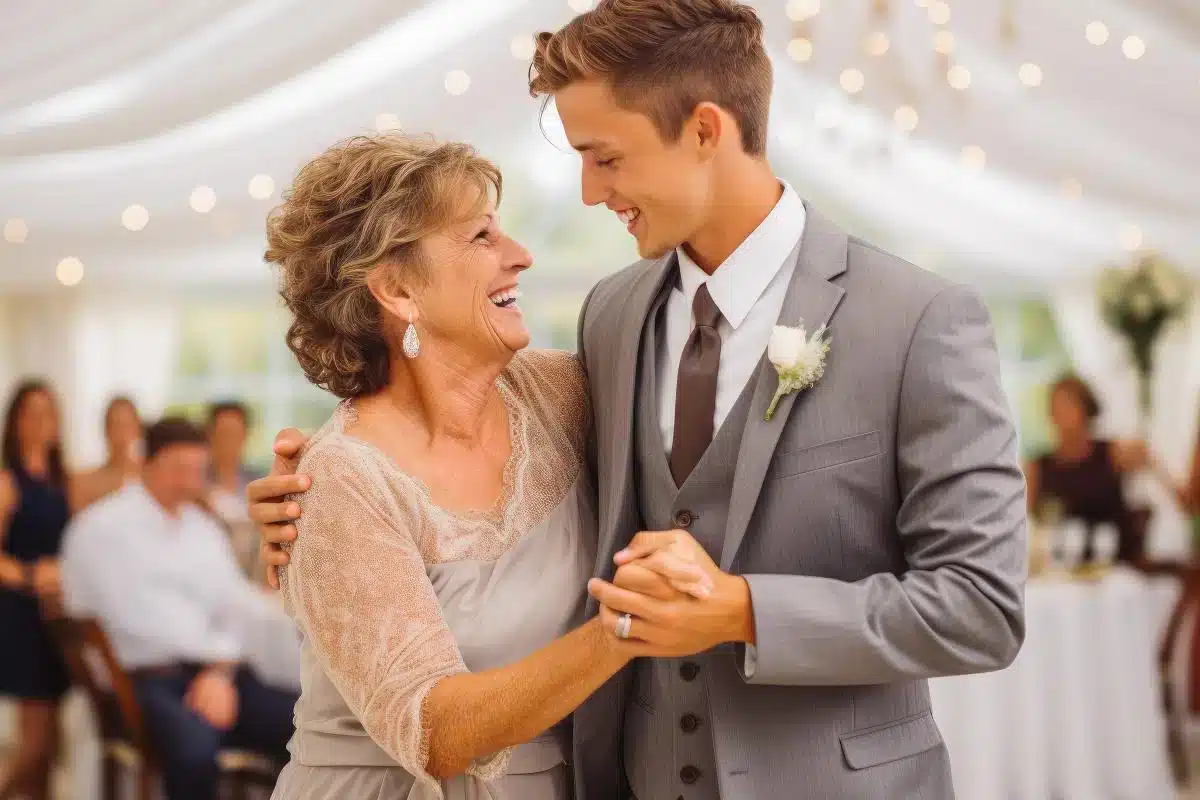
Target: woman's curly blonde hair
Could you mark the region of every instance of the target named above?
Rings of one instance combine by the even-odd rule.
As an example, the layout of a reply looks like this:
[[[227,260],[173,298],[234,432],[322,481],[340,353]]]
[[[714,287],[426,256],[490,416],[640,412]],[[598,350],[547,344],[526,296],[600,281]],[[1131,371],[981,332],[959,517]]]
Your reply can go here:
[[[268,217],[266,260],[280,267],[280,294],[293,316],[286,340],[309,380],[343,399],[381,391],[390,377],[390,354],[379,305],[368,288],[367,279],[380,264],[395,269],[394,278],[400,285],[419,286],[427,280],[429,267],[422,255],[421,240],[464,217],[468,190],[477,190],[479,206],[493,197],[498,204],[503,182],[498,168],[466,144],[437,141],[431,138],[391,134],[353,137],[330,148],[301,169],[283,201]]]

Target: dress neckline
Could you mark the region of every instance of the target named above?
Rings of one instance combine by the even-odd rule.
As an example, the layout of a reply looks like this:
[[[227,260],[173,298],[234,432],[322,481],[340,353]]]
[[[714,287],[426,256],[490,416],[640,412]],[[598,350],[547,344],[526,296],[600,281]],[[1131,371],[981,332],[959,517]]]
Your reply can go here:
[[[519,487],[524,483],[527,461],[528,417],[511,383],[503,373],[495,383],[505,407],[508,420],[510,451],[503,470],[501,491],[490,508],[461,510],[446,508],[435,501],[426,482],[401,467],[392,456],[373,443],[347,432],[346,428],[357,420],[357,413],[352,398],[342,401],[335,412],[335,429],[338,435],[372,457],[390,472],[399,476],[416,491],[424,505],[445,519],[471,525],[484,525],[494,528],[498,534],[508,527],[514,498],[519,495]]]

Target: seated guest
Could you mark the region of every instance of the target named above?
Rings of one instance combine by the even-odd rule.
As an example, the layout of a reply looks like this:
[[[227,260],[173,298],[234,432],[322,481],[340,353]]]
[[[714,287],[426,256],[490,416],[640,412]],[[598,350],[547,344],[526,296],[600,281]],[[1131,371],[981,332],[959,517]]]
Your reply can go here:
[[[165,419],[147,430],[141,483],[128,484],[78,515],[67,529],[62,566],[65,600],[71,616],[97,619],[110,638],[118,661],[130,672],[144,719],[161,759],[167,796],[172,800],[211,800],[216,797],[218,780],[217,751],[229,746],[252,750],[285,760],[296,694],[267,687],[240,663],[239,617],[258,599],[258,590],[242,575],[221,525],[196,504],[208,487],[209,449],[205,432],[183,419]]]
[[[210,473],[211,488],[208,499],[209,506],[224,522],[228,528],[236,556],[245,573],[260,582],[265,581],[265,572],[258,564],[259,538],[249,517],[246,496],[246,484],[263,475],[249,469],[244,462],[244,452],[249,430],[249,412],[245,405],[236,401],[225,401],[210,405],[208,420],[208,432],[212,455],[212,467]]]
[[[1090,386],[1077,376],[1065,376],[1051,386],[1049,408],[1051,421],[1056,433],[1057,445],[1054,450],[1039,457],[1026,467],[1029,507],[1037,515],[1049,501],[1058,503],[1063,518],[1082,520],[1090,531],[1083,558],[1091,558],[1092,534],[1098,524],[1109,523],[1116,525],[1119,537],[1118,561],[1134,561],[1142,550],[1123,491],[1123,474],[1143,469],[1149,462],[1145,443],[1134,441],[1111,441],[1095,438],[1092,426],[1102,410]]]

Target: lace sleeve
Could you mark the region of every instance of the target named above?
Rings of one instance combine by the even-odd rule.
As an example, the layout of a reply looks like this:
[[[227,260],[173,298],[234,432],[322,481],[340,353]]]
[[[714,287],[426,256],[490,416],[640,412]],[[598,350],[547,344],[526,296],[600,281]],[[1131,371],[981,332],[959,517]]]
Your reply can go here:
[[[444,676],[466,671],[460,652],[447,626],[410,527],[410,514],[377,465],[353,449],[353,444],[334,435],[317,444],[305,454],[299,469],[312,476],[311,490],[296,498],[302,507],[297,538],[290,548],[291,562],[281,573],[281,590],[288,609],[306,635],[315,656],[369,735],[410,774],[433,787],[439,784],[426,773],[430,736],[421,712],[424,700],[431,688]]]

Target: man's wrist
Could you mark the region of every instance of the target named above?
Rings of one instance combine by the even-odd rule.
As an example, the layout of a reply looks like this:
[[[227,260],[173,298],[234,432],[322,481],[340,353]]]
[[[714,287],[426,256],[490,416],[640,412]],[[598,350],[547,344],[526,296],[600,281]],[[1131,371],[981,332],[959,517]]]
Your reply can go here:
[[[756,634],[754,620],[752,596],[748,582],[741,575],[726,575],[729,588],[730,608],[728,641],[751,644],[756,644]]]

